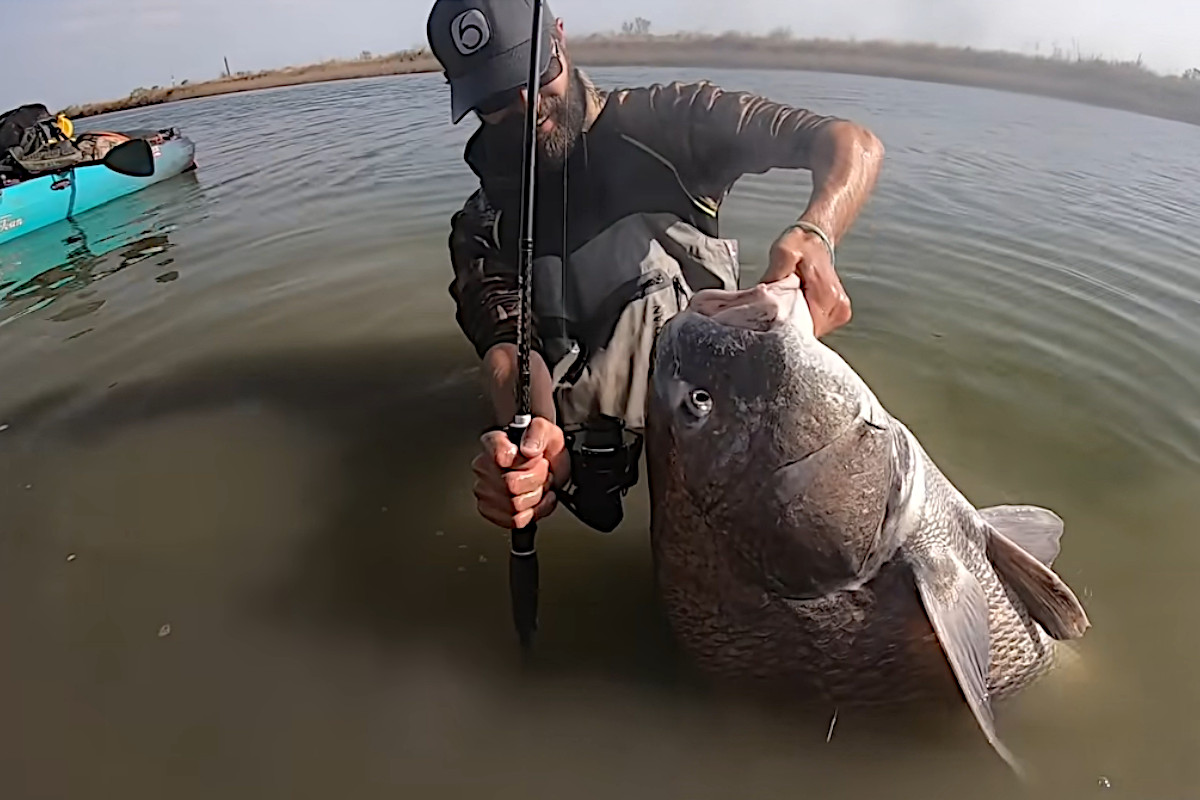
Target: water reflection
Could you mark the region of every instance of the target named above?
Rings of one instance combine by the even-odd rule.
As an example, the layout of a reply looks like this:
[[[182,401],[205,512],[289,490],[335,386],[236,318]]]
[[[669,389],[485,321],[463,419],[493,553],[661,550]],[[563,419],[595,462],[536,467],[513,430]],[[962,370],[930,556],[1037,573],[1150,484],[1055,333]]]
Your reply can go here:
[[[94,292],[90,287],[105,278],[127,268],[157,257],[156,266],[169,267],[175,260],[166,255],[174,246],[170,236],[177,226],[158,212],[165,192],[178,191],[178,181],[197,182],[194,173],[188,173],[175,180],[137,192],[80,216],[32,233],[0,249],[0,327],[68,298],[88,301],[68,307],[48,318],[53,321],[65,322],[93,313],[106,304],[104,299],[87,300]],[[156,274],[158,282],[168,282],[178,276],[177,270]]]

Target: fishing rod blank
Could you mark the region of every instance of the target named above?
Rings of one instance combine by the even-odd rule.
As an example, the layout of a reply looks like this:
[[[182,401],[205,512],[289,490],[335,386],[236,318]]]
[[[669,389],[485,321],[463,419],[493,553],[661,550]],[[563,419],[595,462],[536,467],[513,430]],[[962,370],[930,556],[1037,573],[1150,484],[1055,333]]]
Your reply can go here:
[[[525,120],[519,254],[518,363],[516,389],[516,412],[507,432],[510,439],[518,448],[532,421],[530,359],[531,344],[532,268],[534,245],[534,205],[536,185],[536,125],[540,84],[541,41],[543,9],[542,0],[533,0],[531,46],[528,81],[526,85],[526,116]],[[512,530],[510,536],[510,586],[514,621],[522,647],[529,648],[537,623],[538,566],[535,541],[537,528],[534,520],[523,528]]]

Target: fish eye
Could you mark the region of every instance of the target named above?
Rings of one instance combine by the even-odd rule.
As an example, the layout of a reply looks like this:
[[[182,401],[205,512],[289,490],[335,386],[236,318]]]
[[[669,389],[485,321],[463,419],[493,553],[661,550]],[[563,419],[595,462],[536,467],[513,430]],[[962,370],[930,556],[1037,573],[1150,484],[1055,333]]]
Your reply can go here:
[[[690,411],[698,417],[702,417],[707,415],[712,411],[713,403],[712,397],[708,392],[703,389],[697,388],[688,393],[687,398],[687,404]]]

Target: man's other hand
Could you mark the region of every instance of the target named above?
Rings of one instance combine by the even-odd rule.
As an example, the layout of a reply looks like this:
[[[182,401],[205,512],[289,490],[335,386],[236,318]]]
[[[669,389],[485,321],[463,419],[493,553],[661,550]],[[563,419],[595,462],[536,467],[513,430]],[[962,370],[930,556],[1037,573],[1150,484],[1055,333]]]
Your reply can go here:
[[[557,498],[554,490],[565,485],[569,476],[570,462],[562,429],[545,418],[536,416],[522,438],[520,453],[504,431],[490,431],[481,436],[481,451],[471,463],[476,477],[474,489],[478,510],[485,519],[505,529],[523,528],[532,521],[544,518],[557,508]]]
[[[851,317],[850,301],[834,268],[830,252],[819,236],[801,229],[792,227],[785,231],[772,245],[769,256],[769,265],[760,282],[765,283],[781,279],[794,272],[799,276],[802,290],[813,320],[815,335],[819,338],[847,323]]]

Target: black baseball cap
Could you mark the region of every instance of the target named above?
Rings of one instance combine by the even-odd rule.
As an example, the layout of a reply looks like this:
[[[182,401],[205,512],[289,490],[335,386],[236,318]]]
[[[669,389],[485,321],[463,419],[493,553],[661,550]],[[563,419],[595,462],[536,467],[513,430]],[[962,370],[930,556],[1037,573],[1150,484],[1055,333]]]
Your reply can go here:
[[[455,125],[479,103],[494,94],[525,85],[528,81],[533,7],[533,0],[435,0],[427,24],[427,36],[431,50],[443,67],[450,84],[452,120]],[[551,34],[556,24],[548,4],[543,0],[543,16],[540,74],[549,67],[552,56]]]

